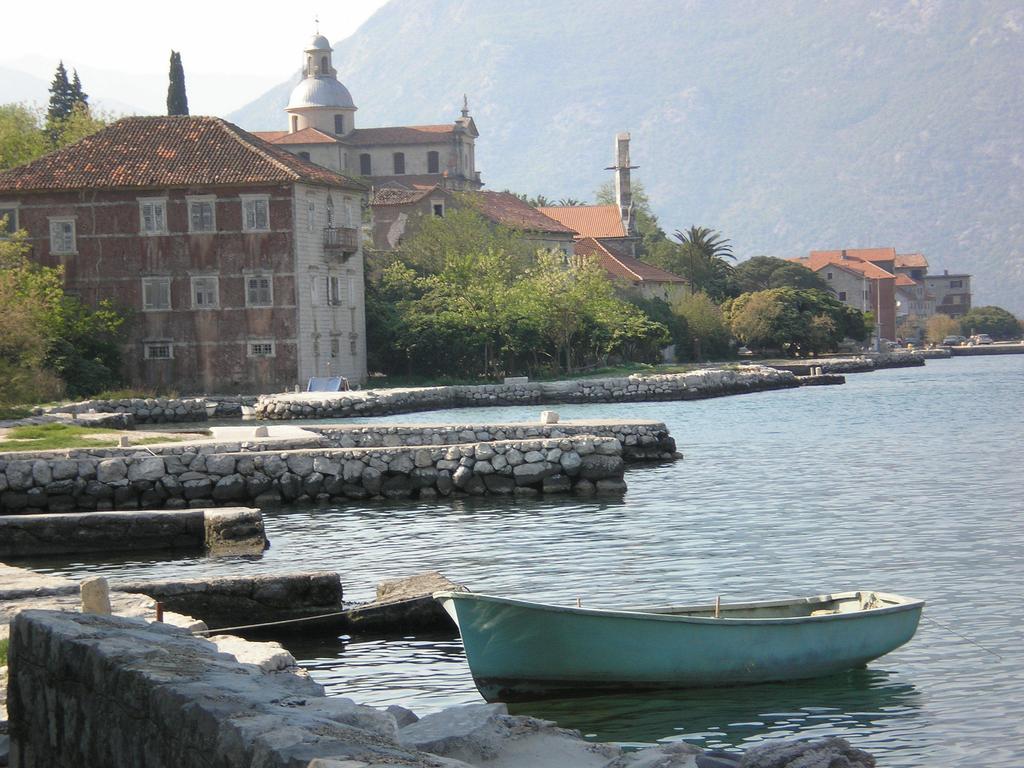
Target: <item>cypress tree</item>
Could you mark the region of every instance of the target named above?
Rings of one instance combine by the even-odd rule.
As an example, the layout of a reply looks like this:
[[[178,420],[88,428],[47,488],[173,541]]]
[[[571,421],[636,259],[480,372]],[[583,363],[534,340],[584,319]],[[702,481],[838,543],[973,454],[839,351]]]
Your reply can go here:
[[[48,122],[53,123],[64,120],[72,113],[74,105],[71,87],[62,61],[60,61],[49,90],[50,94],[49,106],[47,114]]]
[[[81,81],[76,69],[74,69],[72,82],[70,88],[70,95],[73,108],[77,107],[88,108],[88,94],[83,91]]]
[[[180,53],[172,51],[170,59],[169,82],[167,101],[167,115],[189,115],[183,68]]]

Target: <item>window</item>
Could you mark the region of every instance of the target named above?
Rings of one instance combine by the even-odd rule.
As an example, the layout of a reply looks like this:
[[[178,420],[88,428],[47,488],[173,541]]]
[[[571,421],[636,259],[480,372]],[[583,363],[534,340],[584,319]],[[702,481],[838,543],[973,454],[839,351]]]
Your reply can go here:
[[[839,292],[838,293],[838,299],[845,302],[847,299],[847,294],[845,291],[841,291]]]
[[[327,227],[334,227],[335,222],[334,211],[334,204],[332,196],[328,194],[326,206],[327,223]]]
[[[195,198],[187,198],[189,214],[189,233],[197,233],[214,232],[216,228],[215,221],[215,198],[211,197]]]
[[[269,231],[269,198],[265,196],[242,196],[243,216],[243,231]]]
[[[173,359],[173,344],[169,341],[159,341],[157,342],[146,342],[144,345],[144,359],[149,360],[166,360]]]
[[[247,352],[248,357],[275,357],[275,342],[271,340],[260,340],[258,341],[249,341]]]
[[[298,131],[298,116],[292,114],[290,123],[291,125],[291,132],[294,133]]]
[[[334,117],[334,133],[340,135],[344,133],[344,114],[336,114]]]
[[[307,162],[311,160],[311,154],[307,151],[298,151],[298,157],[303,160]]]
[[[950,288],[963,288],[963,280],[950,280]]]
[[[828,280],[832,280],[833,278],[833,273],[831,272],[827,272],[826,275],[826,279]]]
[[[404,153],[400,152],[393,153],[394,175],[401,175],[405,174],[405,158]]]
[[[332,336],[330,340],[330,356],[333,358],[337,358],[340,353],[340,340],[337,336]]]
[[[321,59],[320,74],[330,74],[329,58],[326,56],[322,56]]]
[[[320,306],[320,291],[319,287],[320,281],[318,276],[312,275],[310,279],[311,306]]]
[[[268,307],[273,305],[273,289],[272,276],[266,275],[255,275],[246,278],[246,305],[250,307]]]
[[[71,218],[50,218],[49,222],[50,236],[50,254],[73,254],[77,252],[76,243],[75,220]]]
[[[140,211],[140,220],[141,234],[167,234],[166,213],[166,198],[139,199]]]
[[[439,173],[439,153],[436,151],[428,151],[427,156],[427,172],[433,174]]]
[[[353,332],[350,336],[350,355],[354,357],[357,355],[357,343],[358,335]]]
[[[349,272],[347,276],[347,299],[349,306],[356,306],[356,287],[355,278],[352,272]]]
[[[0,235],[10,234],[14,232],[18,229],[18,211],[17,207],[9,204],[0,205]]]
[[[372,175],[372,166],[371,155],[368,153],[362,153],[360,156],[360,174],[364,176],[368,176]]]
[[[171,308],[170,277],[149,277],[142,279],[143,307],[144,311],[154,311],[167,310]]]
[[[327,277],[327,287],[328,303],[332,305],[340,305],[343,303],[342,282],[342,277]]]
[[[307,225],[308,231],[312,232],[315,231],[316,203],[312,199],[307,202]]]
[[[191,277],[192,295],[192,303],[193,309],[216,309],[219,305],[219,279],[215,276],[207,276],[203,277]]]
[[[441,202],[432,202],[432,209],[434,217],[444,217],[444,205],[443,201]]]

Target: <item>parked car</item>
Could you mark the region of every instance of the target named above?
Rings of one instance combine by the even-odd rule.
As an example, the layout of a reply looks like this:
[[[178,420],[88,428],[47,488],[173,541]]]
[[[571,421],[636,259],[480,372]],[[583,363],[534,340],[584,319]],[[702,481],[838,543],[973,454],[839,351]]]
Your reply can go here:
[[[959,346],[965,343],[966,339],[965,337],[957,335],[952,335],[944,338],[942,342],[941,341],[941,346]]]
[[[987,334],[975,334],[966,342],[970,345],[990,345],[994,343],[993,339]]]

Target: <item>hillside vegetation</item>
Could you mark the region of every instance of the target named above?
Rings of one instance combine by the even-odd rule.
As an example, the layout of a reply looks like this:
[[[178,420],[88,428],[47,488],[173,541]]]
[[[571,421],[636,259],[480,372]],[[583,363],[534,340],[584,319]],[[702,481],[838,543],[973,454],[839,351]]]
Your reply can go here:
[[[632,131],[634,163],[666,230],[706,225],[731,237],[738,257],[799,255],[813,248],[884,246],[924,251],[934,268],[974,273],[975,304],[997,304],[1024,313],[1024,131],[1024,8],[1014,0],[934,0],[865,2],[653,0],[627,4],[589,0],[584,14],[572,0],[473,0],[393,0],[336,49],[335,65],[359,106],[359,126],[444,122],[455,118],[464,92],[482,133],[476,157],[488,188],[590,199],[607,174],[615,131]],[[230,117],[248,129],[285,128],[283,108],[295,76]]]

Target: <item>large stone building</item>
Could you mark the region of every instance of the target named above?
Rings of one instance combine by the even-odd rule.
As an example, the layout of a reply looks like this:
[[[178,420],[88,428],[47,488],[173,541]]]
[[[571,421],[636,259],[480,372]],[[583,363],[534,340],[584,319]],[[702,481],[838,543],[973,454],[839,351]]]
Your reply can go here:
[[[287,108],[287,130],[256,132],[257,136],[307,160],[348,175],[365,177],[375,185],[390,184],[411,188],[415,185],[444,184],[445,188],[456,190],[479,189],[482,185],[475,163],[475,140],[479,135],[465,98],[460,116],[449,124],[363,128],[356,128],[356,105],[348,89],[339,81],[332,60],[332,48],[324,36],[316,34],[304,49],[302,78],[292,91]]]
[[[124,339],[125,376],[132,386],[189,392],[269,392],[302,385],[313,375],[339,374],[360,382],[366,374],[362,251],[360,241],[361,201],[367,190],[363,184],[285,152],[220,119],[208,117],[130,117],[64,149],[0,174],[0,211],[28,233],[34,261],[64,268],[66,288],[91,305],[107,298],[129,312]]]

